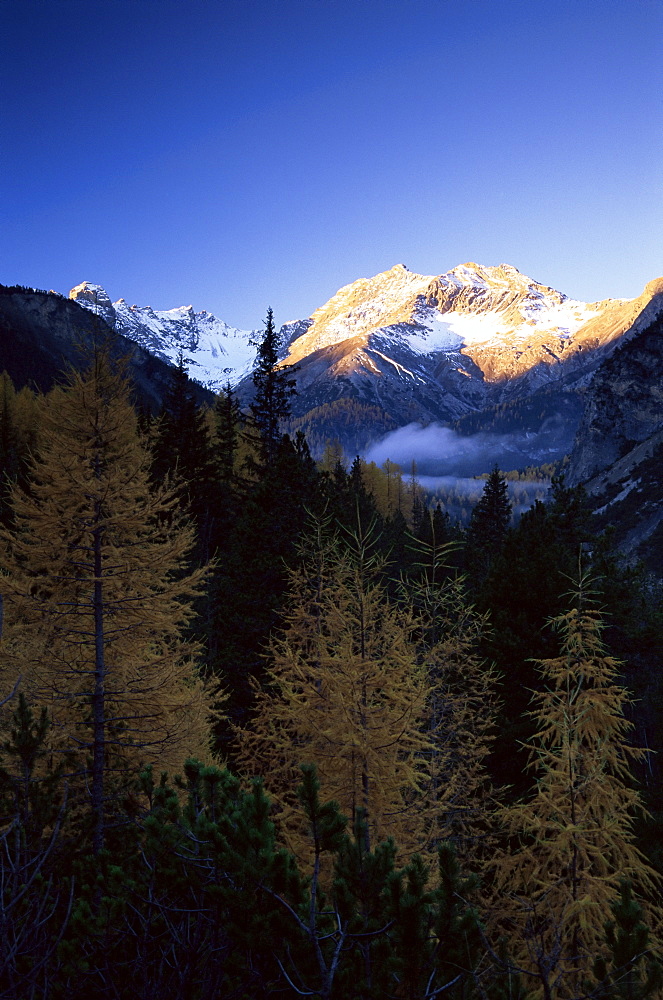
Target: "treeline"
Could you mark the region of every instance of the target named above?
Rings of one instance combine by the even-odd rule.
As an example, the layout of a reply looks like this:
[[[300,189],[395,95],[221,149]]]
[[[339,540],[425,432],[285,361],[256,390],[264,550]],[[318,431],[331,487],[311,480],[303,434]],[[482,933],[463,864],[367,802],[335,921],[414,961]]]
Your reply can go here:
[[[468,530],[472,522],[474,509],[482,494],[484,485],[481,480],[488,476],[471,479],[462,477],[442,477],[433,485],[427,484],[425,499],[427,506],[440,506],[464,533]],[[550,481],[525,478],[515,478],[505,473],[499,473],[509,486],[508,496],[512,514],[512,520],[516,521],[521,514],[532,506],[536,500],[546,499],[550,486]]]
[[[396,429],[396,424],[392,417],[378,406],[361,402],[348,396],[319,405],[311,409],[303,416],[289,416],[283,426],[292,436],[300,430],[305,434],[311,453],[318,459],[322,456],[329,440],[340,439],[349,455],[364,452],[371,442]]]
[[[7,286],[0,283],[0,295],[26,294],[54,295],[60,298],[67,298],[60,293],[45,290],[16,284],[15,285]]]
[[[581,393],[577,391],[560,392],[554,389],[542,390],[529,398],[509,400],[476,413],[465,414],[453,423],[453,427],[459,434],[466,435],[487,432],[495,434],[508,434],[525,430],[538,430],[545,421],[558,420],[562,412],[566,420],[577,423],[582,415],[583,406]]]
[[[283,435],[295,385],[278,363],[277,337],[270,312],[254,375],[255,403],[243,414],[228,386],[211,410],[198,410],[181,363],[159,418],[135,412],[128,383],[101,352],[44,398],[1,381],[0,442],[3,475],[0,589],[4,614],[0,650],[0,997],[225,997],[418,998],[600,998],[661,996],[658,823],[642,820],[642,805],[660,811],[661,774],[646,752],[661,731],[660,597],[651,581],[620,567],[606,542],[593,537],[583,493],[554,476],[549,497],[512,523],[506,480],[494,469],[464,530],[393,465],[343,464],[331,446],[316,466],[303,435]]]
[[[568,463],[568,455],[565,458],[555,462],[547,463],[543,463],[537,466],[528,466],[520,470],[513,470],[501,471],[501,475],[508,482],[541,482],[548,483],[553,476],[558,476],[563,473]],[[482,479],[489,479],[489,472],[476,477]]]

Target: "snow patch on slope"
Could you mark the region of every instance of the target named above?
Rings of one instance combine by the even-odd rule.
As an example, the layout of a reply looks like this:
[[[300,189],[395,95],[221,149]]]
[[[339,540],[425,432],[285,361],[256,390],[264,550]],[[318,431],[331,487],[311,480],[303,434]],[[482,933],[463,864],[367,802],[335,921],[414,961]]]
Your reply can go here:
[[[494,341],[500,334],[506,333],[503,316],[498,312],[481,313],[473,315],[469,313],[449,313],[443,314],[435,310],[430,317],[421,323],[421,329],[408,336],[407,340],[411,348],[419,353],[426,354],[441,351],[460,351],[462,347],[472,344]]]

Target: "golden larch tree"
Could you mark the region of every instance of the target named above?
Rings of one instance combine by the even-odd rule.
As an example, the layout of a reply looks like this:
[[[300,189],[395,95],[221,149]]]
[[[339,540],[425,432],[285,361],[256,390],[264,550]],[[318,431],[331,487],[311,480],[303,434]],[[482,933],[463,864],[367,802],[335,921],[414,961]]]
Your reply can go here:
[[[38,457],[34,459],[29,490],[13,489],[14,527],[2,534],[0,548],[0,587],[5,599],[5,631],[0,650],[1,690],[10,689],[18,676],[30,702],[48,708],[50,745],[54,753],[66,753],[89,788],[94,815],[94,850],[103,847],[107,801],[113,788],[122,784],[122,776],[149,762],[168,770],[178,769],[189,754],[209,755],[209,719],[215,692],[207,689],[196,670],[197,646],[185,638],[185,627],[193,619],[192,601],[202,585],[203,571],[185,574],[185,559],[193,543],[193,530],[182,517],[172,491],[150,487],[149,457],[139,438],[127,383],[100,351],[84,375],[72,371],[65,386],[51,392],[44,410]]]
[[[605,925],[611,916],[611,906],[619,897],[621,880],[628,879],[641,902],[657,899],[656,876],[634,844],[633,822],[641,802],[630,773],[630,764],[645,753],[628,745],[627,737],[631,724],[623,715],[629,696],[619,681],[619,662],[609,655],[601,638],[603,624],[599,611],[590,605],[587,574],[581,574],[575,607],[551,621],[562,639],[559,657],[537,661],[544,688],[534,696],[532,715],[538,728],[531,747],[537,789],[531,800],[504,810],[502,818],[511,836],[511,848],[498,860],[497,883],[513,955],[537,984],[537,993],[547,998],[572,998],[586,993],[595,960],[605,952]],[[657,921],[656,909],[649,906],[649,916]]]
[[[427,766],[427,788],[428,846],[435,850],[441,841],[451,841],[466,870],[480,870],[495,846],[495,824],[498,796],[490,780],[487,765],[492,746],[498,705],[496,696],[497,674],[477,653],[478,644],[487,627],[486,615],[480,615],[469,602],[463,577],[447,568],[456,545],[436,539],[433,516],[431,520],[430,540],[426,541],[411,539],[414,558],[413,575],[401,581],[402,598],[413,610],[415,617],[414,639],[419,663],[425,671],[428,688],[425,728],[429,743]]]
[[[377,509],[383,518],[392,518],[399,512],[407,521],[411,523],[412,511],[412,493],[404,483],[400,467],[388,458],[380,468],[375,462],[361,462],[362,479],[367,492],[372,495]]]
[[[324,800],[335,799],[351,821],[361,809],[366,818],[367,836],[372,843],[392,835],[406,854],[417,849],[422,837],[421,794],[426,782],[427,738],[423,732],[428,690],[424,669],[418,664],[411,638],[413,623],[410,614],[388,599],[378,579],[383,565],[373,552],[371,532],[352,534],[343,541],[327,536],[324,523],[316,522],[308,532],[308,554],[290,575],[288,608],[282,631],[271,640],[265,686],[259,691],[253,724],[238,733],[241,763],[251,773],[265,775],[266,786],[280,804],[282,828],[289,846],[299,854],[304,842],[305,820],[295,791],[301,780],[301,764],[315,764]]]

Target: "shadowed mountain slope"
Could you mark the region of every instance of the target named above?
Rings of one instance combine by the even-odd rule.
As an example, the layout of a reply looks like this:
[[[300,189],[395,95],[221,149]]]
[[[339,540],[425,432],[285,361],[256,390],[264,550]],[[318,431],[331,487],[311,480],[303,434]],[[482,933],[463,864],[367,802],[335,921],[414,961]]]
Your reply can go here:
[[[75,302],[54,293],[0,286],[0,370],[6,370],[16,386],[30,385],[42,391],[48,391],[68,367],[80,368],[85,365],[94,344],[107,344],[114,359],[127,358],[128,372],[133,382],[137,401],[155,413],[159,410],[171,375],[171,367],[131,340],[111,329],[102,318],[84,309]],[[200,402],[213,397],[202,387],[193,383],[194,390]]]
[[[626,341],[600,366],[586,392],[584,411],[570,458],[568,475],[571,483],[584,482],[589,493],[601,528],[613,527],[617,547],[631,558],[639,558],[663,577],[663,316],[659,315],[649,326]]]

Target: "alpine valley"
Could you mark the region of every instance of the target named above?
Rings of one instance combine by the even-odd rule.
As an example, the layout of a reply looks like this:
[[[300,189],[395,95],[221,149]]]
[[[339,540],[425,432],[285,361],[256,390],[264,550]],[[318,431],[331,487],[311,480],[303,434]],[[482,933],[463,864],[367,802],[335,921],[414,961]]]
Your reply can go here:
[[[466,264],[433,278],[398,267],[343,288],[309,318],[276,328],[268,308],[264,329],[242,332],[191,306],[165,311],[113,302],[101,286],[82,283],[67,296],[18,286],[0,286],[0,709],[0,1000],[216,1000],[226,998],[348,1000],[663,1000],[660,888],[663,879],[663,278],[632,301],[575,302],[511,268]]]
[[[389,454],[390,433],[429,426],[444,425],[467,444],[482,440],[471,474],[485,473],[486,454],[504,470],[569,458],[567,481],[586,482],[605,518],[626,503],[629,525],[623,540],[634,553],[661,530],[660,444],[663,433],[662,362],[663,278],[651,281],[637,298],[582,303],[530,278],[506,263],[491,267],[468,262],[438,276],[417,275],[401,264],[343,287],[309,317],[284,324],[280,329],[281,365],[292,367],[297,385],[289,431],[304,430],[313,453],[319,456],[329,441],[338,441],[349,458],[381,443],[381,454],[403,464],[403,454]],[[242,405],[250,404],[253,388],[251,373],[260,331],[239,331],[209,313],[189,306],[166,310],[112,301],[102,286],[83,281],[71,290],[68,301],[59,296],[22,290],[0,296],[1,365],[11,373],[22,353],[18,329],[41,324],[40,344],[58,328],[51,352],[54,372],[60,366],[73,330],[85,327],[85,309],[128,344],[144,377],[148,365],[175,364],[181,355],[193,380],[212,392],[230,383]],[[419,472],[433,475],[459,473],[442,451],[418,460]],[[641,525],[632,513],[643,489],[648,513]]]
[[[306,319],[286,323],[281,329],[282,364],[295,366],[298,393],[293,406],[294,416],[307,419],[311,429],[326,423],[350,452],[356,450],[355,438],[315,411],[350,398],[368,410],[353,432],[363,434],[362,448],[386,430],[417,421],[455,422],[505,403],[521,402],[553,391],[561,408],[569,405],[561,396],[584,389],[598,366],[620,342],[645,328],[663,309],[663,281],[650,283],[638,299],[583,303],[530,279],[509,265],[486,267],[467,263],[437,277],[414,274],[403,265],[344,287]],[[229,381],[244,402],[250,400],[255,331],[238,331],[207,312],[195,312],[192,306],[164,311],[127,304],[121,299],[113,305],[103,287],[84,282],[70,291],[71,299],[100,315],[114,329],[162,359],[174,363],[181,351],[192,378],[215,391]],[[483,424],[474,416],[471,427]],[[546,410],[556,409],[547,399]]]

